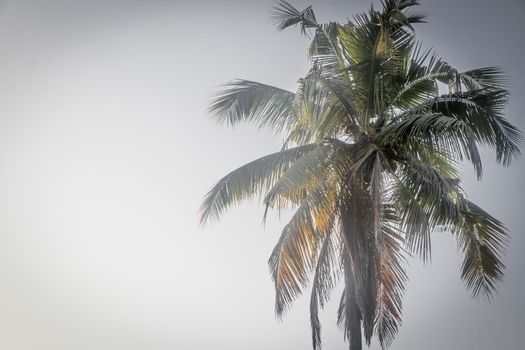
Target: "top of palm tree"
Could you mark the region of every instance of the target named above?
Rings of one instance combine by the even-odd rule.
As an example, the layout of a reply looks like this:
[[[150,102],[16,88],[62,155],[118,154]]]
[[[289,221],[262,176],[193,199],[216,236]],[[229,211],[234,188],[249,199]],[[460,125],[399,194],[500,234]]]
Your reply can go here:
[[[310,70],[299,82],[295,92],[247,80],[236,80],[226,85],[211,102],[209,109],[220,123],[234,126],[244,121],[268,128],[285,137],[282,150],[249,163],[220,179],[204,198],[200,222],[219,218],[230,206],[255,195],[262,195],[266,209],[292,207],[295,212],[271,255],[269,263],[276,290],[276,312],[281,317],[292,302],[312,280],[311,313],[314,349],[321,345],[318,311],[327,302],[330,292],[343,274],[345,287],[340,306],[339,321],[354,350],[360,347],[361,327],[367,343],[375,333],[384,347],[389,345],[397,333],[401,320],[401,302],[406,280],[404,254],[412,253],[427,259],[430,255],[430,234],[436,230],[452,232],[464,256],[461,277],[474,296],[491,297],[503,275],[503,261],[508,234],[503,224],[468,199],[461,186],[458,164],[463,161],[470,162],[481,180],[483,164],[477,147],[482,146],[494,149],[497,163],[508,166],[519,157],[520,131],[505,118],[504,111],[509,95],[504,74],[499,68],[489,67],[460,72],[431,50],[424,50],[415,37],[414,24],[424,22],[424,17],[416,11],[418,0],[383,0],[380,7],[357,15],[345,23],[318,23],[311,6],[301,12],[283,0],[274,7],[273,17],[279,31],[295,25],[312,40],[309,48]]]

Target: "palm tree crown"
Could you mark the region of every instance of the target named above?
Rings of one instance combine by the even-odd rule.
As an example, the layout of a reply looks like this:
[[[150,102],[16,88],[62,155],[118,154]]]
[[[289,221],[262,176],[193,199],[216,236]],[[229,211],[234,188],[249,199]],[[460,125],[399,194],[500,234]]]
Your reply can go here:
[[[313,345],[316,350],[321,346],[319,311],[328,301],[330,293],[339,280],[344,286],[337,319],[352,350],[361,349],[362,336],[368,345],[375,334],[383,347],[389,346],[397,333],[401,322],[402,298],[407,278],[404,256],[408,253],[430,258],[430,232],[449,231],[456,238],[463,257],[461,276],[474,297],[484,296],[490,299],[503,275],[503,259],[509,236],[503,224],[469,200],[460,185],[458,164],[465,160],[471,162],[480,180],[483,167],[477,146],[494,148],[497,161],[507,167],[519,156],[520,131],[508,122],[503,113],[508,97],[503,74],[498,68],[491,67],[459,72],[431,51],[423,50],[414,35],[413,24],[425,21],[415,10],[417,0],[383,0],[381,9],[358,14],[346,23],[319,24],[311,8],[300,11],[282,0],[274,7],[274,16],[279,30],[296,25],[312,40],[309,50],[311,69],[299,82],[296,93],[252,81],[237,80],[230,83],[211,101],[210,110],[220,122],[234,126],[246,120],[285,136],[282,150],[251,162],[233,171],[217,182],[204,198],[201,214],[202,222],[218,218],[231,205],[255,195],[263,195],[266,210],[292,207],[295,211],[272,252],[269,262],[276,293],[276,313],[280,317],[311,282],[312,286],[310,307]]]

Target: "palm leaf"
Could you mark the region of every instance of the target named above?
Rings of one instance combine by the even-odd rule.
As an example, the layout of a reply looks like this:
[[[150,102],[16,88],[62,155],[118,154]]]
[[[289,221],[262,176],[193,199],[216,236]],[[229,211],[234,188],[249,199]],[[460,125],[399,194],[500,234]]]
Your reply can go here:
[[[504,89],[508,83],[508,79],[505,75],[501,68],[497,67],[484,67],[463,72],[458,75],[461,81],[468,90],[495,89]]]
[[[503,279],[504,264],[501,259],[505,253],[508,242],[508,232],[501,222],[490,215],[472,202],[467,202],[467,209],[461,212],[461,217],[457,226],[454,231],[457,237],[460,248],[463,253],[464,257],[461,270],[461,278],[465,281],[466,285],[471,291],[473,297],[484,297],[490,300],[497,288],[497,283]]]
[[[331,230],[324,239],[320,249],[318,257],[312,284],[312,288],[310,302],[310,319],[311,323],[313,348],[317,350],[321,349],[321,326],[318,313],[325,305],[328,301],[331,293],[338,279],[337,262],[337,255],[338,251],[337,246],[341,243],[336,240],[337,235]]]
[[[331,225],[326,223],[332,223],[335,215],[334,194],[327,187],[321,187],[309,193],[298,208],[290,221],[284,228],[280,238],[272,253],[268,263],[275,286],[276,296],[276,315],[282,317],[296,297],[302,293],[309,280],[309,274],[312,270],[315,262],[319,244],[331,229]]]
[[[442,96],[435,99],[431,106],[432,111],[456,118],[465,122],[473,132],[477,142],[490,146],[496,150],[496,157],[497,161],[507,166],[520,156],[519,145],[521,138],[521,133],[519,129],[508,122],[502,113],[507,102],[508,92],[502,89],[486,88],[482,89]]]
[[[309,152],[306,153],[299,158],[280,176],[278,181],[274,185],[268,192],[264,200],[267,207],[273,207],[280,198],[286,201],[291,200],[292,203],[296,203],[303,199],[305,191],[314,187],[321,181],[326,169],[326,163],[333,151],[331,145],[324,145],[315,148]],[[277,203],[278,208],[284,206]]]
[[[295,94],[283,89],[268,85],[246,80],[237,80],[225,85],[225,89],[217,94],[209,105],[209,112],[215,115],[219,123],[234,126],[242,122],[247,121],[256,124],[261,128],[268,127],[279,132],[283,129],[290,123],[294,121],[296,113],[294,109],[294,104]]]
[[[278,4],[273,8],[272,16],[274,19],[275,24],[278,30],[283,30],[291,26],[299,24],[301,27],[301,33],[306,34],[306,29],[314,28],[318,26],[314,13],[310,5],[305,10],[301,11],[298,10],[286,1],[284,0],[279,0]]]
[[[317,147],[315,144],[306,144],[271,154],[258,159],[247,164],[233,171],[217,182],[205,196],[201,206],[200,217],[201,224],[212,219],[218,219],[224,211],[232,205],[268,190],[279,178],[282,173],[295,161],[306,153],[311,151]]]
[[[383,348],[390,346],[397,333],[401,323],[402,301],[406,283],[408,280],[403,264],[404,260],[403,253],[403,235],[399,228],[399,219],[393,210],[386,208],[381,231],[381,239],[378,240],[379,262],[377,285],[378,290],[377,297],[377,306],[375,318],[375,331]]]

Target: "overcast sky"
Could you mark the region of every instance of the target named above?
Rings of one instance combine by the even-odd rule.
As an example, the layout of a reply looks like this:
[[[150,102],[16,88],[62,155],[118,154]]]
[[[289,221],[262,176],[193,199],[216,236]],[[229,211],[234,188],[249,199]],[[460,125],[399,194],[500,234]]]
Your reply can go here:
[[[275,216],[263,228],[261,221],[263,208],[253,203],[233,209],[220,223],[200,229],[196,213],[203,195],[216,180],[236,167],[279,148],[282,141],[247,125],[236,129],[218,128],[206,113],[207,101],[220,84],[239,77],[294,90],[297,79],[307,71],[306,41],[297,30],[276,33],[269,15],[272,1],[226,1],[14,0],[0,2],[0,348],[12,350],[78,350],[309,349],[311,345],[307,298],[301,298],[281,324],[274,318],[274,293],[266,263],[283,225]],[[465,171],[465,186],[473,200],[507,224],[512,234],[505,281],[492,304],[472,300],[459,278],[459,259],[453,238],[446,234],[435,235],[432,264],[425,266],[411,259],[410,280],[405,298],[404,323],[391,350],[520,349],[525,322],[525,238],[524,161],[505,169],[494,164],[494,154],[487,153],[484,180],[478,184],[470,168]],[[416,28],[426,47],[434,47],[444,59],[461,70],[501,64],[510,77],[512,98],[508,110],[509,119],[523,129],[525,72],[523,65],[525,34],[521,26],[525,13],[525,6],[519,1],[455,0],[423,1],[422,11],[429,15],[429,23]],[[299,8],[312,4],[320,21],[343,20],[369,7],[369,1],[299,1],[291,2]],[[338,293],[322,315],[324,349],[346,349],[341,333],[335,325]]]

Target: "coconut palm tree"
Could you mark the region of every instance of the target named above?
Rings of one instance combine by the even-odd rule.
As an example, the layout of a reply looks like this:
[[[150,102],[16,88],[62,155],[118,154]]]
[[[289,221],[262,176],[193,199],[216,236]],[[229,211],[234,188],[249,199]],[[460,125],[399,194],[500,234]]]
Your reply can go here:
[[[417,255],[426,260],[430,257],[431,232],[449,231],[456,239],[463,256],[461,276],[474,297],[491,298],[504,273],[503,259],[509,235],[502,223],[469,200],[461,187],[458,165],[463,161],[471,162],[479,180],[482,176],[482,165],[478,145],[494,149],[497,162],[508,167],[519,155],[520,132],[503,115],[508,96],[504,76],[499,68],[489,67],[460,72],[416,41],[413,24],[424,22],[424,17],[416,12],[417,0],[382,0],[382,7],[355,16],[346,23],[319,24],[310,6],[302,12],[282,0],[273,8],[278,30],[296,26],[312,41],[308,51],[312,69],[298,82],[296,93],[245,79],[228,83],[211,102],[210,109],[220,123],[234,126],[245,121],[270,129],[284,137],[282,150],[251,162],[233,171],[218,181],[203,199],[201,222],[219,218],[230,206],[255,195],[261,195],[267,209],[293,208],[294,213],[271,254],[269,264],[276,294],[276,313],[280,318],[311,282],[310,305],[313,347],[319,350],[321,339],[318,311],[327,303],[331,292],[338,281],[344,284],[338,314],[338,321],[352,350],[362,349],[362,337],[369,346],[374,334],[384,349],[391,344],[401,324],[402,299],[406,281],[406,254]]]

